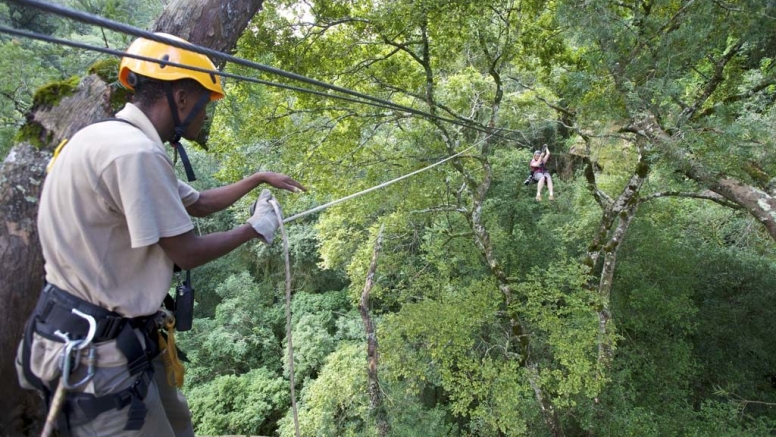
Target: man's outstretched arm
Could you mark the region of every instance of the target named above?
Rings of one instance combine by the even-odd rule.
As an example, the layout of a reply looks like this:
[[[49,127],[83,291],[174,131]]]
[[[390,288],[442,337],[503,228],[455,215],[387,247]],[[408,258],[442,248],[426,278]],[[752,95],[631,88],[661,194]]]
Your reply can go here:
[[[196,236],[193,230],[173,237],[160,238],[158,243],[172,261],[182,269],[186,270],[194,268],[225,255],[248,241],[258,238],[263,238],[248,224],[244,224],[229,231],[213,233],[202,236]]]
[[[235,183],[212,189],[201,192],[198,200],[186,208],[187,212],[192,216],[197,217],[204,217],[227,208],[251,191],[263,183],[266,183],[276,188],[282,189],[293,192],[306,191],[304,186],[290,177],[282,174],[271,172],[258,172]]]

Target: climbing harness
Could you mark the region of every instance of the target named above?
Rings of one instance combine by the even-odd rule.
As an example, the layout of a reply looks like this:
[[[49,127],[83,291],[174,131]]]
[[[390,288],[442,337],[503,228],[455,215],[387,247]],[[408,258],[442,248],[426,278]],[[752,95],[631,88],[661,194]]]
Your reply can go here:
[[[120,410],[130,405],[125,430],[137,430],[142,427],[147,411],[144,402],[153,374],[152,359],[159,354],[156,335],[157,326],[154,316],[127,318],[81,299],[51,284],[45,284],[35,309],[26,323],[21,355],[21,362],[25,379],[44,395],[45,401],[49,405],[52,428],[55,421],[61,434],[67,434],[70,428],[92,420],[102,413],[114,409]],[[81,387],[90,380],[96,368],[94,344],[115,340],[116,346],[126,357],[129,375],[138,377],[133,385],[116,393],[100,396],[73,390]],[[34,333],[65,345],[60,364],[61,374],[57,381],[52,382],[58,387],[53,394],[47,385],[31,371],[31,351]],[[73,371],[77,369],[81,360],[81,352],[88,347],[86,376],[76,383],[70,380]],[[143,337],[142,343],[138,336],[138,332]]]

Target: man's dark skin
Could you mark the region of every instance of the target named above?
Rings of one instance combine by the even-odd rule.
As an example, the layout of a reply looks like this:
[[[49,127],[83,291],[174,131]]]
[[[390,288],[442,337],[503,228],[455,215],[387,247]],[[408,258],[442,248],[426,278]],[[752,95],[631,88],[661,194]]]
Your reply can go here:
[[[224,255],[250,240],[258,238],[264,240],[250,225],[246,223],[228,231],[218,232],[202,236],[196,236],[193,230],[176,236],[161,238],[158,243],[173,262],[184,270],[199,266]],[[203,217],[228,207],[262,183],[266,183],[274,187],[294,192],[306,191],[305,187],[290,177],[272,172],[259,172],[232,184],[201,192],[198,200],[186,208],[190,216]],[[138,106],[145,114],[155,127],[163,142],[169,141],[174,136],[174,123],[166,97],[162,95],[150,105]],[[202,94],[211,92],[203,87],[196,91],[173,86],[173,94],[178,110],[179,119],[184,121]],[[189,140],[195,139],[204,125],[206,112],[203,108],[189,126],[183,137]]]

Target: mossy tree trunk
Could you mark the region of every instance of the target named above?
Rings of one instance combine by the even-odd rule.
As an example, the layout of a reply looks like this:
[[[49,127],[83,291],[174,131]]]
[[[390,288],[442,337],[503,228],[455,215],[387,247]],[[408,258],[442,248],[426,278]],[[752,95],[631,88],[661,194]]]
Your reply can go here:
[[[43,262],[36,226],[37,207],[46,167],[53,150],[62,139],[71,137],[77,130],[97,120],[111,116],[123,93],[117,93],[99,74],[90,74],[82,78],[55,84],[39,91],[37,102],[27,115],[27,122],[20,131],[10,152],[0,167],[0,270],[2,277],[0,284],[0,355],[0,373],[5,394],[0,400],[0,436],[31,435],[39,433],[43,413],[37,394],[20,389],[16,380],[13,361],[26,319],[31,312],[43,283]],[[172,0],[153,26],[154,30],[167,32],[219,51],[230,51],[235,47],[238,39],[252,18],[261,8],[263,0]]]

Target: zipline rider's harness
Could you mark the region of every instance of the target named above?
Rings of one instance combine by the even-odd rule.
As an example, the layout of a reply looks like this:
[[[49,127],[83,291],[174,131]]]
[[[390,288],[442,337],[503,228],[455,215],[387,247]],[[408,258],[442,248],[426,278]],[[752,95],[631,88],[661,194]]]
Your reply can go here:
[[[154,368],[152,360],[160,354],[159,331],[164,323],[163,313],[133,318],[127,318],[77,297],[53,284],[45,284],[35,309],[25,325],[21,356],[21,363],[25,379],[43,395],[47,407],[54,411],[57,416],[57,427],[61,435],[68,436],[71,428],[91,421],[101,414],[114,409],[121,410],[130,405],[125,430],[138,430],[142,428],[148,411],[144,401],[153,378]],[[82,392],[64,391],[79,388],[91,380],[95,371],[95,344],[116,340],[116,346],[126,358],[129,376],[138,375],[136,381],[128,388],[102,396]],[[60,363],[61,375],[47,384],[32,373],[31,358],[34,333],[50,340],[65,344]],[[185,280],[177,287],[174,301],[168,294],[163,305],[175,314],[177,331],[183,331],[191,329],[194,300],[194,291],[191,286],[190,271],[186,271]],[[76,370],[80,363],[81,349],[89,348],[87,375],[81,380],[74,383],[69,380],[71,372]],[[189,181],[195,178],[183,147],[176,141],[174,148],[180,152]],[[48,170],[68,140],[64,140],[55,150]],[[132,122],[118,118],[110,118],[95,122],[120,121],[136,127]],[[142,344],[137,334],[141,334]],[[55,397],[65,397],[63,401]]]

